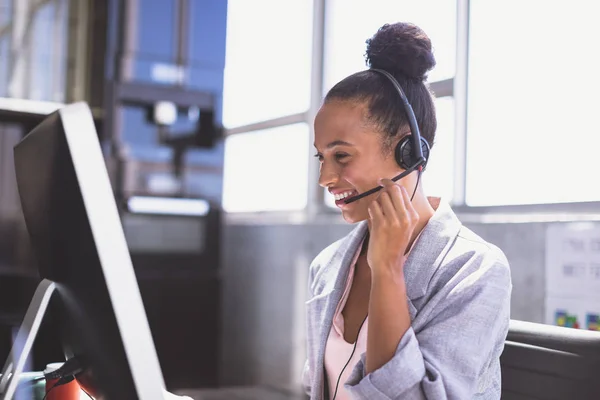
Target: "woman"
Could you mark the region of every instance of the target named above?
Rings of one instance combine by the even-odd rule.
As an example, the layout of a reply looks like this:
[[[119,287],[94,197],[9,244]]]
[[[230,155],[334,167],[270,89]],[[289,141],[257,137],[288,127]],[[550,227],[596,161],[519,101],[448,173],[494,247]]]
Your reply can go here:
[[[315,120],[315,145],[320,163],[320,184],[334,194],[345,221],[358,224],[350,234],[326,248],[315,259],[310,267],[307,334],[307,361],[304,373],[304,384],[312,399],[500,399],[500,358],[509,323],[511,285],[509,265],[502,251],[465,228],[447,204],[439,199],[426,197],[420,183],[421,167],[414,170],[397,160],[396,149],[399,143],[412,143],[409,119],[393,80],[399,83],[412,107],[422,137],[430,147],[434,143],[436,120],[433,98],[425,82],[426,74],[435,64],[430,41],[424,32],[412,24],[398,23],[384,26],[367,42],[367,59],[370,69],[348,76],[329,91]],[[382,190],[353,202],[348,200],[379,185]],[[389,180],[408,169],[410,173],[396,182]]]

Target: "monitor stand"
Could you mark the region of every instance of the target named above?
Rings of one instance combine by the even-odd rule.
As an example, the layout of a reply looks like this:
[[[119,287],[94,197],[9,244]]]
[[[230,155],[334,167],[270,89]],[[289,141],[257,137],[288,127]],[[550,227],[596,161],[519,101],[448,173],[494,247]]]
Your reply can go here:
[[[50,280],[44,279],[39,284],[32,299],[11,350],[9,354],[0,376],[0,400],[12,400],[19,383],[19,380],[28,357],[53,294],[56,288],[56,283]]]

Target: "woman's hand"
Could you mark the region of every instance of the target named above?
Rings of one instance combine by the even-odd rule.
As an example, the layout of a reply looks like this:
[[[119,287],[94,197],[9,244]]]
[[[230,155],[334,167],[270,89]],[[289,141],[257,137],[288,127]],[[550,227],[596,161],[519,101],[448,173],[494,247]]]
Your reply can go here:
[[[406,189],[400,185],[388,179],[381,179],[383,188],[378,198],[371,203],[368,209],[369,215],[368,221],[370,232],[367,259],[372,272],[400,272],[405,254],[419,220],[419,215],[413,207]]]

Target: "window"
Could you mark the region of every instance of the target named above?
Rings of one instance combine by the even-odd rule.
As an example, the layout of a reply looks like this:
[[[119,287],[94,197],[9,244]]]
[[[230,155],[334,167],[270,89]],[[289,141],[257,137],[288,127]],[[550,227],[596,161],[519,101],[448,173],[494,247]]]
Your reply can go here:
[[[374,35],[383,24],[398,22],[412,22],[424,30],[431,39],[434,49],[437,65],[430,73],[428,78],[429,82],[452,78],[455,72],[456,32],[456,1],[440,0],[411,1],[405,0],[373,0],[368,2],[361,0],[329,0],[326,15],[327,19],[326,24],[324,88],[327,92],[336,83],[345,77],[366,68],[364,55],[366,50],[366,40]]]
[[[600,170],[600,162],[595,144],[598,137],[597,115],[598,111],[597,94],[600,89],[600,59],[597,48],[597,39],[600,35],[597,17],[600,13],[600,3],[582,0],[571,2],[524,1],[513,0],[492,2],[479,0],[471,0],[470,27],[467,160],[466,203],[473,206],[566,202],[600,200],[600,185],[593,184],[590,173]]]
[[[9,77],[10,59],[10,44],[11,36],[8,34],[0,37],[0,97],[7,97],[8,81]]]
[[[231,128],[288,115],[305,112],[309,108],[310,98],[312,39],[312,1],[300,0],[258,0],[254,1],[240,0],[229,0],[228,5],[227,30],[223,122],[226,127]]]
[[[438,123],[435,140],[426,169],[422,176],[424,190],[426,195],[440,197],[444,198],[446,201],[451,202],[453,193],[454,153],[454,125],[455,121],[454,104],[454,99],[451,97],[443,97],[436,100],[436,112]],[[326,206],[336,208],[333,196],[325,189]]]
[[[29,60],[31,66],[29,72],[29,82],[25,84],[29,92],[28,98],[34,100],[56,100],[61,101],[62,99],[54,99],[53,92],[53,62],[55,57],[52,53],[53,47],[55,26],[59,21],[54,20],[55,14],[54,8],[56,7],[54,3],[50,2],[40,7],[34,14],[32,26],[31,39],[29,42],[30,49]],[[60,53],[55,56],[60,58]]]
[[[11,22],[13,11],[13,7],[12,0],[0,0],[0,33],[5,24],[10,24]]]
[[[10,11],[15,13],[11,25],[1,25],[5,42],[0,44],[0,57],[10,60],[9,64],[0,63],[0,94],[7,97],[24,98],[35,100],[64,102],[67,60],[68,0],[59,0],[40,2],[35,8],[32,0],[28,0],[30,5],[25,4]],[[25,31],[18,34],[13,31],[23,22]],[[1,56],[10,50],[9,46],[13,46],[15,51],[8,57]]]
[[[277,211],[300,210],[306,207],[308,184],[309,140],[308,124],[301,123],[230,136],[226,139],[225,148],[223,200],[223,207],[226,212]]]
[[[443,197],[447,202],[452,202],[454,175],[454,166],[455,118],[454,99],[451,97],[443,97],[435,100],[436,105],[437,127],[435,140],[426,169],[422,176],[424,191],[427,196]]]

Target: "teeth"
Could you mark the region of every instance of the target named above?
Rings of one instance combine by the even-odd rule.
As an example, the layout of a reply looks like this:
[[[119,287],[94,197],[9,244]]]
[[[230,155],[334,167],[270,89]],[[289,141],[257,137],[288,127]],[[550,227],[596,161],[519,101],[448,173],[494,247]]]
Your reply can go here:
[[[351,195],[354,191],[352,190],[338,194],[335,194],[334,196],[335,200],[341,200]]]

